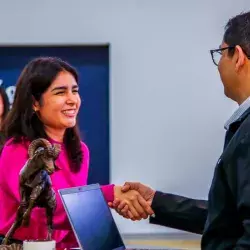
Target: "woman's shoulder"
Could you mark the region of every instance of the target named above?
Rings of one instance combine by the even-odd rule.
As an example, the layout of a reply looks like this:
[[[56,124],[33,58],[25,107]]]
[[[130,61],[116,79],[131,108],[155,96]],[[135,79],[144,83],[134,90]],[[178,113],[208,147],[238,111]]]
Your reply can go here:
[[[11,166],[11,168],[15,173],[15,170],[20,170],[28,159],[28,143],[27,141],[15,142],[13,138],[7,140],[4,145],[1,152],[0,159],[0,170],[2,175],[3,171],[7,171],[6,174],[8,174],[9,168],[6,168],[6,166]]]
[[[15,138],[10,138],[4,143],[1,155],[6,154],[20,153],[21,154],[27,154],[28,152],[29,141],[23,139],[23,140],[17,142],[13,139]]]
[[[81,146],[83,149],[87,149],[88,150],[87,144],[85,142],[81,141],[80,140]]]
[[[81,141],[81,148],[84,154],[87,155],[85,154],[89,155],[89,151],[88,147],[85,142]]]
[[[88,146],[82,141],[81,142],[81,148],[83,155],[83,163],[87,164],[88,167],[89,164],[90,158]]]

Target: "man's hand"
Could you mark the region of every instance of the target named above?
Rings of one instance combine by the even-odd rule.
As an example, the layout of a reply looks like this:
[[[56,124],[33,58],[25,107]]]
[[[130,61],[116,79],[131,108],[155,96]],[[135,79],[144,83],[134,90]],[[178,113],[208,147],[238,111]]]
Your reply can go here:
[[[142,184],[138,182],[126,182],[122,188],[122,192],[126,192],[130,190],[135,190],[139,192],[142,197],[146,200],[150,207],[152,204],[152,202],[156,191],[147,186]]]
[[[148,216],[154,214],[154,212],[151,207],[152,202],[155,192],[155,191],[148,187],[140,183],[126,182],[123,187],[119,188],[121,187],[116,186],[115,191],[115,199],[113,203],[109,203],[110,207],[115,209],[119,214],[126,218],[129,218],[133,220],[139,220],[142,218],[146,219]],[[122,195],[127,195],[127,198],[124,199],[118,198],[124,196]]]
[[[120,186],[115,186],[114,193],[115,200],[113,203],[109,203],[109,206],[116,209],[117,212],[121,215],[126,218],[129,218],[133,220],[141,220],[142,218],[146,219],[147,218],[149,214],[153,214],[152,210],[145,199],[140,195],[138,191],[134,190],[122,191],[122,187]],[[122,209],[118,209],[118,202],[121,208]],[[113,206],[113,204],[116,204],[116,207]]]

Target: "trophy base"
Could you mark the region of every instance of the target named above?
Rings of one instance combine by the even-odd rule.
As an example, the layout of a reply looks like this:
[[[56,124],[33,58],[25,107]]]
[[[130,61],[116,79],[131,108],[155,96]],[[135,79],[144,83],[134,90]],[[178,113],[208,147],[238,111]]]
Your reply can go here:
[[[23,250],[22,245],[18,244],[14,244],[16,243],[9,245],[0,245],[0,250]]]
[[[49,241],[43,240],[45,241],[24,241],[23,244],[23,250],[56,250],[56,242],[53,240]]]

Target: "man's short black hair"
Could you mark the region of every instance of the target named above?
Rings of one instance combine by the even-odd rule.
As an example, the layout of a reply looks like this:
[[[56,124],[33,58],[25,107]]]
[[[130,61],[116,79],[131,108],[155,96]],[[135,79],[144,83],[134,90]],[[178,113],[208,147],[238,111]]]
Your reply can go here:
[[[226,25],[225,27],[225,31],[223,41],[230,46],[234,46],[239,45],[243,50],[246,54],[248,56],[250,56],[250,12],[246,12],[237,15],[229,20]]]

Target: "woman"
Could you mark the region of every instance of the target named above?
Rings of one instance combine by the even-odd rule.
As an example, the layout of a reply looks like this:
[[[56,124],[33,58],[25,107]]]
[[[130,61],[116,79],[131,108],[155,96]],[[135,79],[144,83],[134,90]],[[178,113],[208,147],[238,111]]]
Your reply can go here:
[[[62,149],[56,163],[60,170],[55,172],[51,177],[54,190],[57,193],[58,189],[76,186],[86,185],[87,181],[89,161],[89,152],[87,146],[81,141],[77,127],[77,115],[81,104],[81,100],[78,91],[78,78],[76,70],[65,62],[56,58],[38,58],[33,60],[25,67],[18,80],[16,87],[14,102],[10,111],[3,125],[3,130],[7,137],[7,140],[2,150],[0,161],[0,234],[5,235],[14,221],[20,200],[18,179],[20,171],[28,158],[27,149],[31,141],[38,138],[45,138],[49,140],[53,143],[60,143]],[[59,196],[57,195],[57,206],[54,218],[54,228],[53,237],[60,248],[77,246],[76,241]],[[33,239],[44,239],[47,234],[45,210],[40,208],[35,208],[32,213],[29,228],[22,227],[16,231],[14,238],[18,240]],[[130,217],[139,217],[138,213],[144,213],[143,209],[135,198],[139,195],[136,191],[126,193],[122,193],[120,186],[109,185],[101,187],[107,202],[111,202],[116,198],[126,201],[131,212]]]

